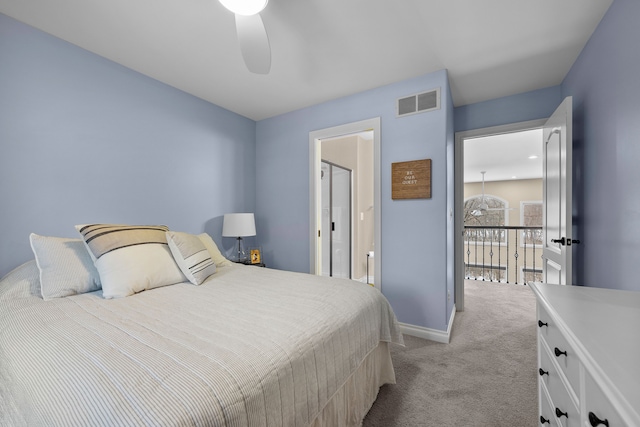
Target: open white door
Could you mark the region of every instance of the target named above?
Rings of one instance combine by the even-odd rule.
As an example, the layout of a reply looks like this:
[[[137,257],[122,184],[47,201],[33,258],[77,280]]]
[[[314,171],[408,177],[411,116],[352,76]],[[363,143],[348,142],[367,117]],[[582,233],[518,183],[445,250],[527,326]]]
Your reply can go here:
[[[572,244],[580,242],[571,238],[572,226],[572,97],[567,97],[547,121],[544,126],[543,139],[544,146],[543,177],[543,191],[544,203],[543,226],[544,238],[543,255],[543,281],[551,284],[572,285]]]

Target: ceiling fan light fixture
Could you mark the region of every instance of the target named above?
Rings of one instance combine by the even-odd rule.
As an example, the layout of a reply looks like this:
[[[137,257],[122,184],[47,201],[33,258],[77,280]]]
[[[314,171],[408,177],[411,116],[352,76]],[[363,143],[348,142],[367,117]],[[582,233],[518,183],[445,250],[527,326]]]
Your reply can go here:
[[[267,6],[268,0],[218,0],[225,8],[238,15],[247,16],[255,15],[259,13]]]

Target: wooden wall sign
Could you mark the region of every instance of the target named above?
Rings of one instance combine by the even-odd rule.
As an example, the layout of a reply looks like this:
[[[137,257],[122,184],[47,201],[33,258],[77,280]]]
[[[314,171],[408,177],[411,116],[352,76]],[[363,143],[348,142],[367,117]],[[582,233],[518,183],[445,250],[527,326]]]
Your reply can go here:
[[[431,159],[392,163],[392,200],[405,199],[416,199],[431,198]]]

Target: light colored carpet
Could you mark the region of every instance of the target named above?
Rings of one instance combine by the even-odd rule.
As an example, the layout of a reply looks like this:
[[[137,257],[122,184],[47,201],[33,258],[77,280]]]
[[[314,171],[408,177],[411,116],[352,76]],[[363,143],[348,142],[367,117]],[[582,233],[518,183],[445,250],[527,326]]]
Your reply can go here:
[[[468,281],[465,285],[465,311],[456,313],[450,344],[442,344],[405,335],[405,347],[392,345],[392,355],[398,384],[382,386],[376,401],[363,422],[363,427],[427,426],[536,426],[538,415],[535,296],[528,286]]]

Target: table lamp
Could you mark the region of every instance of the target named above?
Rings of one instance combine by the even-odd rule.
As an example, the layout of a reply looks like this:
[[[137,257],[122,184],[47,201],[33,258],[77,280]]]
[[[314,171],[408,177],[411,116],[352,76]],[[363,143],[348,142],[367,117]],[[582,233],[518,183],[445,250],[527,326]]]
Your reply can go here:
[[[253,213],[232,213],[232,214],[224,214],[222,234],[223,237],[237,237],[237,251],[234,251],[231,255],[231,261],[238,262],[244,262],[248,260],[247,254],[243,246],[242,237],[251,236],[256,236],[255,219]]]

